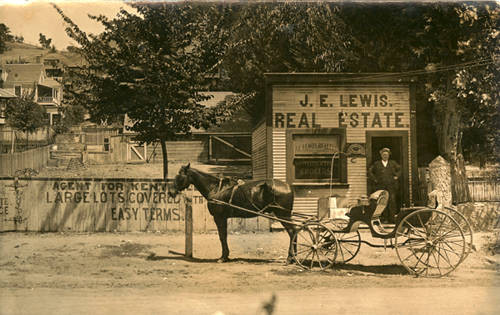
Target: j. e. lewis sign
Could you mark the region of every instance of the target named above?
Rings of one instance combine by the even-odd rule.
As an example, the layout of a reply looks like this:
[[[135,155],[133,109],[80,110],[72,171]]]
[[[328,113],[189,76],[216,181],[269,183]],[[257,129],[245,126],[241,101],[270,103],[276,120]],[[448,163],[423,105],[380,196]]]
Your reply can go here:
[[[292,87],[274,87],[273,94],[273,128],[313,128],[328,127],[351,128],[382,129],[404,129],[409,128],[410,115],[409,94],[408,88],[403,86],[368,86],[364,87],[342,87],[316,88],[308,89]]]

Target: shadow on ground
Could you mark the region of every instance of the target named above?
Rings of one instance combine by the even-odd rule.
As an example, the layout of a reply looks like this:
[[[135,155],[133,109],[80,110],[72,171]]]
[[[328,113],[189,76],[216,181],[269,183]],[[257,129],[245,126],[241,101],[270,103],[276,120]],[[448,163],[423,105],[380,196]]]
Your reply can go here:
[[[365,273],[381,274],[390,275],[408,275],[409,273],[403,266],[394,264],[388,265],[371,265],[349,264],[337,264],[339,265],[334,265],[334,269],[345,271],[353,271]]]
[[[154,253],[150,253],[150,255],[146,257],[146,260],[157,261],[166,260],[170,260],[183,261],[195,263],[219,263],[217,258],[212,259],[191,257],[185,257],[184,253],[180,253],[172,251],[169,251],[171,255],[167,256],[158,256]],[[270,259],[241,258],[231,258],[226,264],[235,263],[239,263],[260,264],[265,264],[281,262],[276,260]]]

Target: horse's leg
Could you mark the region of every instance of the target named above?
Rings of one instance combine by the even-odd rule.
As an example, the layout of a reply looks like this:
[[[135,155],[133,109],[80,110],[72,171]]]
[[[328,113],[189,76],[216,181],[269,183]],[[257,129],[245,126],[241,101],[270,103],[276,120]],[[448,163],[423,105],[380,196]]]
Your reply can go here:
[[[218,231],[219,238],[221,243],[222,250],[222,254],[221,256],[218,260],[218,262],[225,262],[229,261],[229,250],[227,242],[227,218],[222,216],[214,216],[214,218]]]
[[[292,242],[294,236],[296,232],[296,228],[295,225],[287,223],[282,222],[282,224],[287,232],[289,236],[289,247],[288,251],[287,264],[290,264],[295,262],[294,256],[297,250],[296,245],[294,246]]]

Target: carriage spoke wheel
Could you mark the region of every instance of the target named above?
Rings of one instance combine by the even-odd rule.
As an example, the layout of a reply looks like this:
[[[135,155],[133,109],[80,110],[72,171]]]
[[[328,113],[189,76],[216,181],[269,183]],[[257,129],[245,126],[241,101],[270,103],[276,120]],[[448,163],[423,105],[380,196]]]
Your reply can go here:
[[[331,267],[335,260],[337,253],[337,242],[334,234],[323,224],[315,222],[310,222],[301,226],[296,232],[292,241],[292,245],[294,248],[294,257],[297,264],[306,269],[318,268],[322,270]]]
[[[466,260],[464,259],[469,255],[473,248],[473,232],[471,226],[465,216],[461,213],[455,209],[449,207],[445,207],[444,213],[445,212],[452,216],[452,217],[458,224],[462,230],[463,233],[465,238],[466,244],[465,254],[462,260]]]
[[[433,277],[439,277],[444,276],[456,269],[463,260],[466,254],[466,242],[464,234],[458,223],[448,214],[442,211],[431,209],[422,209],[413,212],[402,219],[397,228],[395,238],[395,249],[400,260],[403,265],[409,272],[418,276]]]
[[[358,253],[360,249],[361,245],[361,237],[359,231],[351,232],[343,232],[348,225],[348,221],[344,219],[330,219],[326,225],[327,227],[331,229],[336,238],[338,243],[338,247],[337,256],[334,263],[346,263],[352,260]]]

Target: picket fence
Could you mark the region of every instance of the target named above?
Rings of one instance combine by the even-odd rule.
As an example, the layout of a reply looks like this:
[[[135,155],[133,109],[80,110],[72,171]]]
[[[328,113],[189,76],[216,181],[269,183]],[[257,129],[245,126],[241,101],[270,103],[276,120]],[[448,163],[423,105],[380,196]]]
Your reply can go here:
[[[48,162],[49,156],[49,150],[50,146],[45,146],[21,152],[17,152],[12,154],[0,154],[0,176],[16,176],[16,171],[30,168],[37,171],[46,166]]]
[[[471,172],[467,174],[469,179],[468,181],[471,198],[473,202],[500,202],[500,175],[498,174],[490,173],[486,174],[482,173]]]

